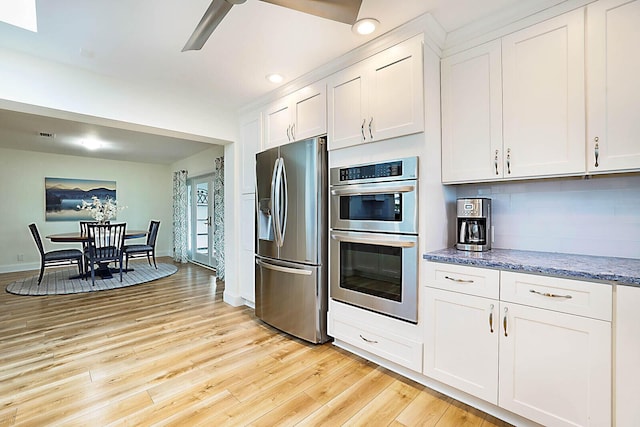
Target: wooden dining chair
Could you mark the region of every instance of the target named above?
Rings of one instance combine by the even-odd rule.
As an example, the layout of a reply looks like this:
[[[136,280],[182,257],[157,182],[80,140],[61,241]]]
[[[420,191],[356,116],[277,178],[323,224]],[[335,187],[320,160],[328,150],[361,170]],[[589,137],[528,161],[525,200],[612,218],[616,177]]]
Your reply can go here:
[[[40,254],[41,261],[40,270],[38,281],[38,287],[41,282],[45,267],[77,263],[80,275],[84,274],[83,254],[80,250],[74,249],[64,249],[45,252],[43,244],[37,227],[35,223],[31,223],[29,228]]]
[[[155,249],[157,236],[160,224],[160,221],[152,221],[150,223],[146,244],[125,245],[124,250],[126,262],[125,269],[128,270],[128,264],[129,258],[132,258],[146,256],[150,266],[151,264],[151,258],[153,258],[153,265],[157,270],[157,266],[155,256]]]
[[[88,236],[87,225],[90,224],[98,224],[98,221],[79,221],[80,232],[81,236]],[[84,257],[84,271],[89,271],[89,264],[88,257]],[[87,242],[86,240],[82,242],[82,250],[83,254],[87,254]],[[110,221],[105,221],[104,224],[110,224]]]
[[[122,283],[123,259],[123,250],[126,227],[126,223],[112,224],[106,224],[90,223],[86,225],[87,229],[87,248],[85,255],[89,262],[89,267],[91,271],[91,275],[92,285],[95,285],[95,268],[96,264],[104,268],[108,268],[108,263],[113,262],[117,262],[119,266],[120,280]]]

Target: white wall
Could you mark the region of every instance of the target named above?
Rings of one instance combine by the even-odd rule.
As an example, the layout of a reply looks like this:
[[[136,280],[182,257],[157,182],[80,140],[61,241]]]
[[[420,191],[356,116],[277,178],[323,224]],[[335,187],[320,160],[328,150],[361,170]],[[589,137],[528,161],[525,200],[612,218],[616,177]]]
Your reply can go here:
[[[195,135],[200,135],[225,141],[233,141],[236,133],[236,121],[235,114],[225,110],[204,93],[199,96],[189,95],[170,87],[160,88],[127,82],[6,49],[0,48],[0,103],[10,101],[114,120],[126,123],[148,126]]]
[[[52,177],[109,180],[115,180],[117,187],[117,200],[127,208],[118,213],[117,222],[127,222],[127,227],[133,229],[148,229],[150,219],[161,220],[156,252],[158,256],[172,255],[172,176],[168,166],[48,154],[16,150],[0,149],[0,236],[0,272],[39,269],[40,257],[27,225],[35,221],[40,231],[46,251],[79,246],[51,242],[44,238],[47,234],[77,231],[78,222],[45,222],[44,177]],[[24,261],[18,263],[18,254],[24,254]]]
[[[492,220],[495,227],[495,248],[501,248],[635,258],[640,258],[640,174],[621,175],[594,176],[589,179],[553,179],[504,183],[462,185],[457,187],[457,197],[473,197],[478,196],[492,198]]]
[[[188,178],[209,174],[214,172],[215,167],[214,163],[215,159],[224,155],[224,147],[217,145],[190,157],[178,161],[170,165],[170,170],[172,173],[179,170],[186,170],[188,174]]]

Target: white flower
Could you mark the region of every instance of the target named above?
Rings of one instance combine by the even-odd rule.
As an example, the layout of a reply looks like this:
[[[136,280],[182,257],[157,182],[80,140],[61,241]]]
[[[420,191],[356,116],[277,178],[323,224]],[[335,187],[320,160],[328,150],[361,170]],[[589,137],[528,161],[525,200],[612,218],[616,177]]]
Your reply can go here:
[[[96,196],[92,196],[92,202],[87,202],[82,199],[82,205],[76,206],[80,209],[85,210],[89,210],[91,215],[96,221],[101,222],[114,219],[118,211],[124,209],[124,206],[118,206],[118,201],[108,198],[103,202]]]

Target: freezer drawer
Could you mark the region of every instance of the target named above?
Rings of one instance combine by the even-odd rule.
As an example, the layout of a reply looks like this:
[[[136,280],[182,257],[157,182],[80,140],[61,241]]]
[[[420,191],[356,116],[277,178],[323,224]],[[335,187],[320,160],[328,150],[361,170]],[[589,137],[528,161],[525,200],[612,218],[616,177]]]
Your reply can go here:
[[[315,343],[320,343],[328,341],[327,330],[327,283],[325,267],[304,265],[266,259],[257,257],[255,266],[256,272],[256,305],[255,312],[257,317],[270,325],[299,338]]]

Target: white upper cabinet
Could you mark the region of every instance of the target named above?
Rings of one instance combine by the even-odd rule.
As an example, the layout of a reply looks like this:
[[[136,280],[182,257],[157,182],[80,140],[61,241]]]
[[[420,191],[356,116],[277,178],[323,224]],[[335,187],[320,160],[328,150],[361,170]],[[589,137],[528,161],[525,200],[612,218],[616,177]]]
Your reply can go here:
[[[502,88],[501,65],[501,42],[496,40],[447,58],[441,61],[442,123],[442,182],[461,182],[477,180],[489,180],[502,177]]]
[[[265,148],[269,148],[327,133],[326,86],[323,82],[308,86],[274,102],[265,109]]]
[[[505,36],[501,39],[473,48],[442,60],[442,182],[449,183],[499,180],[515,178],[575,175],[585,173],[585,118],[584,9],[578,9]]]
[[[587,9],[587,128],[587,167],[589,173],[632,170],[640,169],[640,56],[640,0],[601,0],[589,5]]]
[[[584,77],[584,9],[578,9],[506,36],[502,38],[503,90],[503,157],[504,177],[531,177],[585,173],[585,100]]]
[[[242,168],[241,173],[241,192],[244,194],[255,192],[255,154],[261,150],[262,120],[262,115],[258,112],[246,116],[241,120],[240,127],[240,144]]]
[[[424,130],[423,49],[422,36],[417,36],[381,52],[330,77],[328,81],[329,149],[334,149],[421,132]]]

